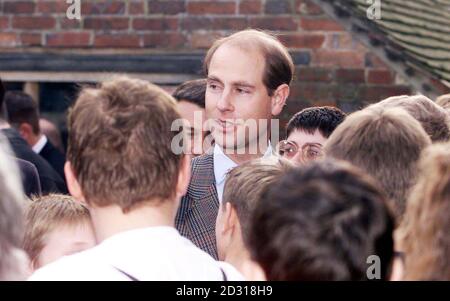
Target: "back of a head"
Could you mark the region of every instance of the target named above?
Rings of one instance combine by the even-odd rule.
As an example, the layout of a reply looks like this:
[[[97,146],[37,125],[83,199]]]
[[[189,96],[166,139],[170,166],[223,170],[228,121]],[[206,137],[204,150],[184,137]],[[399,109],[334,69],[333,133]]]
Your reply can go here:
[[[287,50],[276,37],[266,32],[252,29],[240,31],[231,35],[215,41],[205,56],[204,65],[204,71],[205,75],[208,75],[209,65],[215,52],[216,52],[218,48],[226,44],[246,50],[253,49],[257,49],[264,59],[265,61],[265,68],[263,76],[263,82],[267,89],[270,96],[280,85],[285,84],[289,85],[292,80],[294,72],[294,64],[292,58]]]
[[[450,114],[450,94],[440,95],[436,100],[436,104],[442,107],[448,111]]]
[[[250,218],[263,190],[271,185],[287,170],[291,167],[289,162],[287,162],[283,159],[274,156],[269,159],[258,159],[246,162],[232,169],[227,175],[224,188],[223,199],[224,203],[229,202],[236,211],[242,231],[243,241],[247,245],[251,218]]]
[[[292,131],[297,130],[301,130],[306,132],[312,135],[317,129],[327,139],[336,128],[345,118],[346,114],[342,111],[335,107],[325,106],[323,107],[312,107],[304,109],[294,115],[289,121],[286,127],[286,137],[288,137]]]
[[[26,211],[25,232],[23,242],[23,247],[32,261],[36,264],[40,253],[45,246],[45,240],[53,229],[67,225],[77,225],[90,220],[90,214],[88,209],[82,204],[74,200],[71,196],[55,194],[48,195],[34,198],[27,206]]]
[[[198,80],[193,80],[185,82],[178,86],[172,95],[177,101],[185,101],[190,102],[202,108],[205,108],[205,103],[206,83],[206,79],[196,79]]]
[[[7,110],[8,122],[13,126],[18,127],[23,123],[27,123],[31,125],[33,129],[34,134],[39,134],[40,130],[39,125],[39,110],[38,105],[31,96],[21,91],[9,91],[5,93],[4,100],[5,105]]]
[[[327,156],[337,159],[345,160],[362,169],[377,180],[390,199],[397,221],[400,222],[403,215],[407,197],[411,188],[415,183],[417,175],[417,164],[421,151],[431,143],[430,139],[424,131],[418,121],[411,117],[407,112],[400,108],[385,109],[381,107],[370,107],[349,115],[343,123],[335,130],[326,143],[324,149]]]
[[[22,259],[20,248],[23,232],[22,224],[23,218],[23,212],[24,196],[22,189],[20,177],[18,168],[12,159],[10,149],[6,138],[0,134],[0,280],[23,280],[24,275],[21,267],[24,263]]]
[[[161,88],[142,80],[119,77],[103,83],[97,88],[87,88],[82,90],[74,106],[70,111],[68,121],[69,137],[67,157],[77,178],[87,202],[99,207],[117,205],[125,212],[145,201],[154,200],[165,201],[174,197],[179,172],[184,155],[171,151],[172,141],[175,136],[182,134],[182,127],[177,131],[170,129],[174,120],[180,119],[175,100]]]
[[[384,108],[392,108],[399,107],[405,109],[413,117],[420,122],[425,131],[430,137],[433,142],[444,142],[450,140],[450,116],[447,111],[428,98],[422,95],[409,96],[403,95],[405,96],[397,96],[388,98],[370,106],[371,107],[376,106],[380,106]]]
[[[432,145],[423,152],[420,162],[420,168],[421,174],[408,202],[405,218],[400,229],[402,251],[405,251],[405,280],[441,280],[450,281],[450,237],[448,233],[450,225],[450,143]]]
[[[249,241],[252,257],[263,267],[268,280],[292,280],[297,281],[330,280],[367,280],[368,257],[374,255],[380,257],[379,273],[380,279],[388,280],[393,253],[393,220],[385,204],[385,198],[372,179],[346,162],[325,161],[315,162],[302,168],[293,169],[284,175],[263,193],[254,213]]]

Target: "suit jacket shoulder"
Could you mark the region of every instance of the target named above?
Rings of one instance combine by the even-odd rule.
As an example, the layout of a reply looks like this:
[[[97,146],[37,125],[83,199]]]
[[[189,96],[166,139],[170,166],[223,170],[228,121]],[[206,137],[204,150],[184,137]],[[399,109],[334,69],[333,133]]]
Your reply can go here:
[[[214,162],[212,152],[204,155],[194,158],[191,165],[191,178],[187,193],[182,199],[180,205],[176,218],[176,226],[182,235],[188,238],[198,247],[217,259],[217,251],[215,231],[215,226],[219,205],[218,197],[215,184],[214,169]]]

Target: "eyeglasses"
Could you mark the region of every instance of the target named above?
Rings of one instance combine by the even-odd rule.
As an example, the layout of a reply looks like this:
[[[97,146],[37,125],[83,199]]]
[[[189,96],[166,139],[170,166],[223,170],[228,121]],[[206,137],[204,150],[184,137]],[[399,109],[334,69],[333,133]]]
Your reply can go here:
[[[300,149],[296,143],[290,141],[284,140],[279,142],[278,149],[278,153],[282,156],[289,159],[293,158],[301,150],[301,156],[303,161],[307,162],[319,159],[324,155],[321,144],[312,143],[308,143],[303,145],[301,149]]]

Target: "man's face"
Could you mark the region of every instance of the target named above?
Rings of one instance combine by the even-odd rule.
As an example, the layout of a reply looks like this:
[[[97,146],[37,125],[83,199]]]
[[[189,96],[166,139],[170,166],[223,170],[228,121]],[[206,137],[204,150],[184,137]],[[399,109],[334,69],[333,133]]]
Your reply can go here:
[[[196,156],[200,155],[204,152],[203,147],[203,143],[204,133],[202,129],[203,123],[205,119],[205,110],[199,106],[193,103],[186,101],[180,100],[177,105],[182,118],[188,122],[185,128],[187,136],[190,142],[190,146],[188,150],[189,154]],[[196,121],[194,117],[198,117]]]
[[[280,146],[279,147],[284,151],[280,154],[285,158],[296,164],[303,164],[309,161],[315,160],[319,158],[323,155],[322,149],[324,144],[327,139],[321,134],[319,130],[315,130],[313,134],[308,133],[305,131],[298,129],[294,129],[290,134],[285,141],[280,142]],[[284,142],[284,146],[281,146],[283,144]]]
[[[272,115],[272,99],[263,83],[263,75],[265,64],[263,57],[258,51],[249,49],[244,50],[232,45],[222,45],[217,49],[212,58],[209,67],[206,94],[206,115],[210,122],[209,128],[216,143],[226,149],[232,150],[245,147],[252,143],[258,143],[258,137],[264,138],[270,125],[270,119]],[[251,129],[244,124],[256,126]]]
[[[96,243],[94,232],[90,220],[72,225],[63,225],[55,229],[46,236],[45,241],[45,245],[41,252],[35,265],[36,269],[48,264],[64,256],[70,255],[90,248],[94,247]]]

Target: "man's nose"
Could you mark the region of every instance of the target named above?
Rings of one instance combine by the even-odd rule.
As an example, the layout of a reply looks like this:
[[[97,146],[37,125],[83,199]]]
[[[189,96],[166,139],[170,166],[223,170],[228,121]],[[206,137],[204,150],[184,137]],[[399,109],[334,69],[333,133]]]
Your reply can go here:
[[[219,111],[224,112],[229,111],[233,111],[234,109],[232,102],[231,92],[226,90],[222,93],[220,98],[216,106]]]

